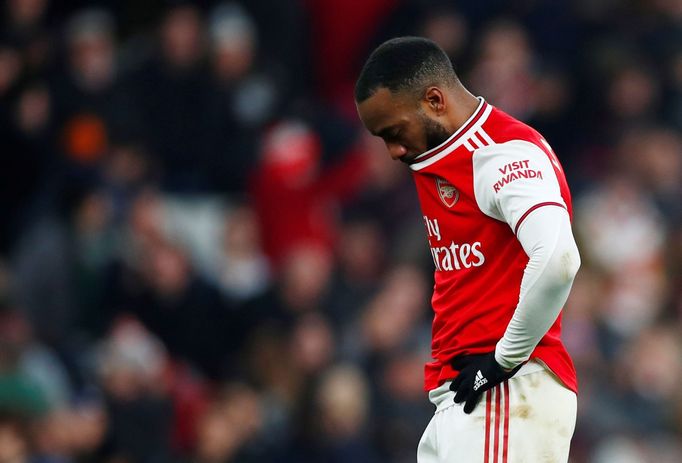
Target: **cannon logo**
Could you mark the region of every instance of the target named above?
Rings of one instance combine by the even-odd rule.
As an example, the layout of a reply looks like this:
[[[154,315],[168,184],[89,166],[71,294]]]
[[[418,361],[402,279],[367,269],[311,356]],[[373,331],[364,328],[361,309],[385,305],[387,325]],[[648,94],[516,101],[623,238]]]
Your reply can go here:
[[[457,202],[459,198],[459,191],[451,184],[445,180],[441,178],[437,178],[436,183],[437,189],[441,200],[448,208],[452,208]]]

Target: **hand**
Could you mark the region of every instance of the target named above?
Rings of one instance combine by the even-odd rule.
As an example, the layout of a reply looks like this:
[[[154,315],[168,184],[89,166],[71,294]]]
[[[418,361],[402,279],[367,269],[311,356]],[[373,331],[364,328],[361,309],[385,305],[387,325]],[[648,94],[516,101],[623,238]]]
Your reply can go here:
[[[450,386],[450,390],[455,392],[454,403],[460,403],[464,402],[464,413],[469,414],[473,411],[484,392],[510,378],[520,369],[522,364],[509,371],[505,371],[495,360],[494,352],[486,354],[473,355],[455,358],[452,362],[453,368],[461,373],[453,380]]]

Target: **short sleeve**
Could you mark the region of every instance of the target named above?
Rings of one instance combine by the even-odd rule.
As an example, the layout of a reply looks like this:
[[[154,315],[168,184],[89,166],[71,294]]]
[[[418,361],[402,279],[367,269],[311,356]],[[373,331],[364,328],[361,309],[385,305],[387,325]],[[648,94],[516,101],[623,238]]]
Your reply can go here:
[[[522,140],[514,140],[504,143],[492,145],[476,150],[473,155],[473,177],[475,197],[480,210],[488,216],[507,223],[515,234],[523,221],[533,210],[545,206],[557,206],[568,209],[562,196],[555,171],[549,158],[542,149],[530,142]]]

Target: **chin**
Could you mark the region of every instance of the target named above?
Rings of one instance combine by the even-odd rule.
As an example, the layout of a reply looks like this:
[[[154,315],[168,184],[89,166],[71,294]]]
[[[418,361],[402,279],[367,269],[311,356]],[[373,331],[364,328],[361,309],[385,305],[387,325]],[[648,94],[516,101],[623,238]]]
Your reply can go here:
[[[400,158],[401,161],[407,164],[412,164],[420,153],[408,153]]]

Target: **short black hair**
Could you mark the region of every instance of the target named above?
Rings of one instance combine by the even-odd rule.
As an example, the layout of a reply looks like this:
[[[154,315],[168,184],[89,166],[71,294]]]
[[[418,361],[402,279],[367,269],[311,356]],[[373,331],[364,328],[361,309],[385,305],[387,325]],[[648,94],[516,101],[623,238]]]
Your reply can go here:
[[[372,96],[379,88],[384,87],[394,93],[401,91],[420,91],[430,85],[445,85],[457,83],[458,79],[448,55],[434,42],[420,37],[400,37],[386,41],[373,51],[364,66],[356,83],[355,92],[355,100],[359,103]]]

